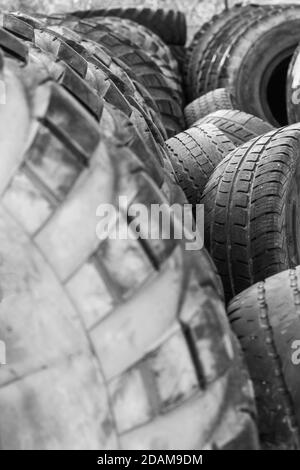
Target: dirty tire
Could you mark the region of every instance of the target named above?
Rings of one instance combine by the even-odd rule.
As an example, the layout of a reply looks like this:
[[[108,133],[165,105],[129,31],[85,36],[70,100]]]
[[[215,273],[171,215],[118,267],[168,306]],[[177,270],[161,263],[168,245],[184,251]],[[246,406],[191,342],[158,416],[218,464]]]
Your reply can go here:
[[[128,145],[132,150],[144,148],[144,152],[139,151],[139,157],[144,156],[144,163],[151,176],[160,187],[163,179],[162,168],[163,162],[159,145],[164,143],[165,134],[161,134],[157,114],[147,106],[140,92],[141,86],[137,86],[117,64],[110,64],[110,57],[99,48],[95,49],[81,39],[73,37],[75,33],[64,28],[53,31],[45,28],[41,25],[31,24],[35,19],[25,16],[9,15],[9,19],[14,23],[10,27],[10,35],[14,34],[20,36],[22,27],[28,27],[33,28],[34,34],[26,42],[28,53],[28,62],[37,59],[42,62],[52,78],[60,83],[80,101],[97,121],[103,122],[103,109],[110,115],[115,126],[121,122],[120,133],[128,132]],[[107,61],[111,69],[105,66],[103,61]]]
[[[101,16],[114,16],[131,20],[149,29],[159,36],[166,44],[184,46],[186,41],[187,33],[186,17],[182,12],[173,10],[142,8],[111,8],[107,9],[84,10],[72,12],[71,14],[81,19],[86,19]]]
[[[140,83],[146,88],[153,99],[159,112],[167,133],[168,137],[172,136],[181,131],[184,126],[183,112],[179,104],[180,100],[176,91],[172,90],[158,67],[149,56],[127,39],[119,35],[114,34],[109,29],[90,21],[74,23],[73,21],[65,23],[77,33],[90,40],[95,41],[109,50],[111,55],[125,63],[135,74]]]
[[[207,56],[207,62],[213,60],[213,56],[218,44],[221,40],[222,35],[230,27],[234,24],[238,24],[241,20],[241,16],[247,15],[248,19],[258,7],[261,11],[261,6],[245,5],[247,6],[235,5],[233,7],[218,14],[213,16],[208,22],[204,23],[194,36],[190,44],[186,50],[185,67],[184,65],[186,87],[188,96],[190,100],[196,99],[200,94],[200,89],[198,81],[198,75]],[[207,93],[207,91],[203,91],[202,93]]]
[[[151,56],[164,62],[174,71],[178,73],[178,65],[171,52],[170,47],[165,44],[160,37],[147,28],[131,20],[112,16],[102,16],[98,17],[93,17],[93,22],[100,22],[105,25],[114,27],[116,31],[120,32],[120,34],[141,48]]]
[[[299,375],[300,343],[299,305],[300,291],[300,266],[293,269],[282,272],[256,284],[241,293],[233,299],[229,305],[228,313],[232,328],[240,341],[254,386],[258,411],[258,424],[262,447],[269,449],[300,449],[300,379]]]
[[[299,201],[296,184],[299,170],[300,126],[296,125],[273,131],[250,141],[229,154],[218,166],[207,183],[201,201],[205,206],[205,243],[215,263],[223,281],[226,301],[251,285],[283,270],[297,266],[300,261],[299,238]]]
[[[216,34],[212,36],[212,28],[208,28],[206,41],[202,38],[198,45],[193,50],[188,68],[192,91],[195,97],[219,87],[226,87],[230,89],[236,98],[239,109],[262,118],[275,126],[287,124],[286,105],[286,78],[289,62],[300,40],[300,6],[290,5],[246,6],[240,8],[240,14],[231,16]]]
[[[168,85],[172,88],[177,95],[177,101],[182,106],[183,99],[182,94],[181,78],[179,74],[179,70],[177,62],[172,56],[170,48],[156,35],[146,28],[132,21],[115,17],[97,17],[93,19],[93,23],[97,23],[97,25],[103,25],[109,29],[112,33],[121,35],[146,53],[156,65],[166,80]]]
[[[267,133],[274,129],[274,127],[268,123],[257,117],[241,111],[233,110],[220,110],[209,114],[195,123],[197,125],[212,124],[219,128],[237,147],[248,141],[256,137]]]
[[[219,88],[208,93],[202,96],[197,98],[186,106],[184,110],[185,121],[188,128],[192,126],[195,122],[204,117],[216,111],[221,110],[232,109],[236,109],[237,105],[233,96],[227,89],[223,88]]]
[[[0,226],[1,287],[4,300],[0,305],[0,328],[4,335],[9,363],[2,371],[0,381],[0,438],[2,449],[153,449],[237,448],[254,449],[258,447],[254,421],[255,409],[250,381],[229,327],[222,302],[216,292],[212,272],[207,270],[201,254],[185,251],[181,241],[172,239],[139,239],[113,240],[107,236],[99,240],[95,234],[95,213],[99,204],[112,203],[118,208],[118,195],[125,195],[132,203],[143,203],[150,211],[150,205],[166,200],[145,171],[141,162],[125,144],[100,133],[99,124],[77,97],[52,78],[40,60],[28,61],[28,46],[19,38],[13,46],[25,60],[6,58],[1,62],[7,95],[7,105],[0,108],[2,121],[0,145],[3,157],[0,162],[1,188]],[[119,211],[119,222],[126,228],[132,219]],[[4,42],[5,30],[1,29],[3,49],[9,50],[13,42]],[[140,222],[140,230],[147,230]]]
[[[194,205],[199,203],[202,193],[207,182],[216,167],[223,159],[227,154],[235,149],[235,145],[227,138],[225,134],[216,127],[208,124],[199,127],[195,126],[181,133],[166,141],[166,145],[169,152],[170,159],[178,182],[185,194],[190,204]]]

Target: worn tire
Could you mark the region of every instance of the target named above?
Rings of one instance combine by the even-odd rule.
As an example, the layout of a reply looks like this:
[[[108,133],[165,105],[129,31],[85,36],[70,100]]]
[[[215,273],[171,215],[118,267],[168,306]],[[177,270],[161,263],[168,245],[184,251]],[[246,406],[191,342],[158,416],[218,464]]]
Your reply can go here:
[[[99,16],[114,16],[131,20],[149,29],[159,36],[166,44],[184,46],[186,41],[187,33],[186,17],[181,11],[159,9],[143,8],[109,8],[107,9],[84,10],[72,12],[70,14],[82,19],[92,18]]]
[[[219,88],[212,91],[202,96],[197,98],[186,106],[184,110],[185,121],[187,128],[191,127],[195,122],[204,117],[216,111],[221,110],[232,109],[238,109],[233,96],[227,89],[223,88]]]
[[[166,143],[170,158],[178,183],[184,192],[190,204],[194,205],[199,203],[202,193],[207,182],[216,167],[223,159],[227,154],[235,149],[235,145],[227,138],[225,134],[216,127],[208,124],[199,127],[195,126],[167,140]]]
[[[274,127],[268,123],[257,117],[241,111],[227,109],[213,112],[214,113],[209,114],[195,123],[197,125],[212,124],[219,128],[237,147],[248,141],[256,137],[267,133],[274,129]]]
[[[275,126],[287,124],[286,107],[286,76],[290,59],[300,40],[300,7],[292,3],[292,5],[273,5],[250,7],[240,7],[239,14],[234,16],[224,24],[217,34],[211,36],[211,29],[207,32],[208,42],[201,40],[199,47],[195,47],[190,60],[189,71],[193,78],[191,84],[195,97],[219,87],[227,87],[234,93],[239,109],[262,118]]]
[[[291,270],[282,272],[256,284],[241,293],[233,299],[228,308],[228,314],[233,330],[239,339],[241,344],[254,386],[259,419],[258,423],[262,446],[268,449],[300,449],[300,379],[299,375],[300,341],[299,305],[300,293],[300,267]]]
[[[110,65],[110,59],[105,52],[90,46],[87,42],[81,41],[80,37],[75,40],[74,33],[65,29],[53,30],[46,29],[42,24],[32,24],[34,18],[11,15],[4,15],[4,24],[9,27],[10,35],[2,40],[7,43],[5,50],[9,51],[12,34],[16,35],[14,48],[17,50],[18,38],[21,34],[21,28],[28,27],[35,33],[30,37],[23,38],[22,48],[26,43],[28,58],[32,61],[37,57],[49,71],[50,75],[73,93],[96,119],[101,122],[103,109],[102,103],[107,104],[107,110],[113,105],[114,109],[110,114],[115,114],[119,110],[118,121],[122,121],[122,133],[126,128],[129,132],[128,144],[132,149],[145,147],[145,152],[139,152],[140,156],[144,154],[144,162],[150,174],[160,186],[163,180],[163,174],[160,167],[163,163],[161,152],[159,145],[163,145],[165,135],[160,134],[160,128],[156,127],[157,119],[154,111],[149,109],[141,95],[139,90],[127,75],[119,71],[120,67],[116,64],[111,65],[113,72],[104,64]],[[92,52],[98,52],[97,56]]]
[[[186,50],[186,55],[184,71],[185,73],[185,84],[188,98],[191,100],[196,99],[200,94],[199,90],[198,75],[207,56],[207,62],[212,61],[218,43],[220,43],[222,35],[231,25],[236,23],[241,20],[241,16],[252,15],[257,6],[251,5],[242,6],[240,5],[234,5],[232,8],[224,10],[219,14],[213,16],[208,22],[204,23],[194,36],[190,44]],[[202,92],[206,93],[207,91]]]
[[[8,104],[0,108],[2,121],[0,145],[2,157],[0,163],[0,226],[1,286],[0,323],[1,339],[6,342],[8,365],[0,371],[0,440],[2,449],[135,449],[258,448],[254,417],[255,410],[250,381],[225,316],[224,308],[216,292],[213,273],[207,270],[206,254],[185,251],[182,242],[173,239],[113,240],[104,236],[101,242],[95,235],[96,211],[99,204],[113,203],[118,210],[118,195],[127,196],[131,204],[142,203],[150,210],[150,204],[165,202],[164,198],[135,155],[125,146],[100,134],[98,123],[75,96],[45,73],[42,63],[5,58],[1,63]],[[117,216],[125,228],[131,220],[121,210]],[[140,231],[147,230],[143,223],[139,225]]]
[[[93,18],[93,23],[107,27],[112,33],[117,34],[118,33],[140,49],[147,53],[152,61],[158,66],[160,71],[166,80],[168,85],[174,90],[179,105],[182,106],[183,98],[183,94],[177,61],[172,56],[170,48],[156,35],[144,27],[132,21],[115,17],[99,17]]]
[[[297,176],[299,169],[300,135],[300,125],[295,125],[270,132],[243,145],[227,156],[218,166],[207,184],[201,201],[205,206],[205,242],[221,276],[227,301],[240,292],[253,284],[281,271],[298,265],[300,261],[298,214],[298,201],[296,187]]]
[[[110,52],[112,56],[119,59],[132,69],[140,82],[148,91],[156,104],[167,133],[169,137],[179,132],[184,126],[183,112],[179,103],[178,93],[171,89],[162,74],[158,66],[146,54],[127,39],[119,35],[116,35],[107,28],[92,22],[92,20],[81,22],[74,22],[71,18],[70,23],[67,20],[66,25],[72,28],[75,32],[80,34],[87,39],[94,41],[106,47]]]

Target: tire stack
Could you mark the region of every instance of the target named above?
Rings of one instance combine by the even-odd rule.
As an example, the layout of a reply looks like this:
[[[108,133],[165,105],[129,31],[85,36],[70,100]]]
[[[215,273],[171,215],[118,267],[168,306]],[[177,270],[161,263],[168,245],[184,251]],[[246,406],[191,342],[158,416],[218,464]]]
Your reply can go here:
[[[183,13],[151,9],[119,8],[80,11],[47,17],[3,12],[0,30],[1,103],[0,218],[0,340],[6,342],[7,362],[0,376],[0,440],[2,449],[300,449],[300,434],[300,306],[300,5],[250,5],[228,9],[203,26],[185,51],[186,23]],[[179,240],[174,231],[184,223],[170,206],[182,208],[188,201],[197,219],[199,203],[204,205],[204,249],[188,251],[187,239]],[[150,238],[148,223],[153,205],[161,205],[172,226],[168,235],[158,221],[151,219],[157,238]],[[98,217],[109,204],[106,224],[100,224]],[[146,207],[146,216],[140,218],[136,206]]]
[[[204,203],[205,221],[205,245],[215,263],[223,285],[232,330],[239,339],[254,387],[258,414],[258,426],[262,448],[271,449],[300,449],[300,392],[299,377],[300,353],[300,98],[300,4],[266,5],[238,5],[214,17],[200,29],[187,50],[184,76],[187,105],[184,112],[187,130],[167,140],[171,161],[180,184],[191,204]],[[214,150],[203,143],[208,133],[215,146]],[[230,151],[228,140],[235,148]]]
[[[0,368],[0,440],[3,449],[258,449],[253,390],[237,340],[231,330],[225,311],[222,288],[214,264],[206,251],[192,252],[185,250],[185,240],[161,236],[157,239],[134,236],[135,229],[147,236],[147,223],[128,210],[141,203],[149,213],[152,204],[180,204],[186,202],[172,167],[169,141],[184,130],[182,81],[173,51],[181,47],[185,26],[182,15],[171,12],[164,15],[149,11],[123,10],[103,14],[98,12],[47,18],[33,18],[21,13],[3,13],[0,30],[1,68],[1,96],[7,105],[0,106],[1,126],[1,153],[0,262],[1,278],[0,339],[6,343],[7,365]],[[213,167],[236,146],[226,134],[210,123],[196,129],[203,142],[203,155],[218,150]],[[98,225],[97,210],[108,204],[116,210],[106,226]],[[109,235],[116,229],[129,232],[127,237],[114,239]],[[127,197],[128,207],[120,203],[119,196]],[[171,213],[172,227],[181,222]]]

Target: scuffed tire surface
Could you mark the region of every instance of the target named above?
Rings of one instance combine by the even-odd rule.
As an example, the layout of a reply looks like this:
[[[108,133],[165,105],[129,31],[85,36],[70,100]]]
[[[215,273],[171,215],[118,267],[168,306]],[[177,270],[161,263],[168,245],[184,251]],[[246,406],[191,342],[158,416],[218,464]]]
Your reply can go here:
[[[269,449],[300,449],[300,418],[299,411],[300,387],[298,370],[299,366],[299,350],[300,326],[299,321],[300,267],[291,270],[282,272],[254,285],[234,298],[229,305],[228,312],[232,327],[240,341],[254,385],[259,418],[259,428],[261,440],[263,447]]]

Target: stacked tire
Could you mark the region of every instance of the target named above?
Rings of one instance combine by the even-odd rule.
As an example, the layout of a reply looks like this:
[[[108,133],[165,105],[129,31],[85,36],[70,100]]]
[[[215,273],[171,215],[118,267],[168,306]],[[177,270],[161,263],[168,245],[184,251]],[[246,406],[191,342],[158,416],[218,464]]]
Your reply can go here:
[[[206,169],[201,152],[205,151],[202,142],[198,142],[197,149],[181,150],[175,158],[181,162],[180,183],[196,212],[196,204],[203,204],[205,213],[205,244],[215,263],[222,282],[232,329],[239,339],[254,387],[258,414],[258,426],[262,448],[270,449],[300,449],[300,395],[298,367],[300,363],[299,308],[300,296],[299,272],[300,258],[299,228],[300,120],[299,96],[300,56],[300,9],[298,4],[268,5],[251,5],[238,5],[214,17],[200,29],[187,50],[185,69],[185,86],[188,103],[184,111],[187,130],[183,133],[194,135],[198,129],[216,128],[235,146],[212,165],[206,181],[199,188],[200,174],[189,162],[195,157],[201,168]],[[187,166],[192,176],[197,175],[194,182],[183,181],[182,174],[187,175]],[[216,158],[218,151],[210,151],[209,155]]]
[[[0,440],[2,449],[254,449],[258,447],[252,386],[236,339],[226,317],[219,280],[213,262],[204,249],[197,253],[184,250],[185,240],[161,236],[157,240],[132,236],[137,225],[141,234],[148,228],[127,211],[136,204],[143,204],[149,213],[152,204],[183,204],[185,200],[172,169],[168,146],[163,140],[184,129],[181,90],[175,61],[167,45],[144,27],[122,20],[117,34],[111,30],[119,22],[96,15],[93,21],[70,18],[34,18],[19,14],[3,14],[0,31],[1,69],[6,106],[0,107],[2,121],[0,145],[2,149],[0,186],[1,190],[0,226],[1,275],[0,338],[6,343],[7,365],[0,370]],[[199,131],[205,142],[205,153],[220,144],[220,159],[235,146],[225,135],[211,124]],[[109,220],[108,228],[98,224],[98,208],[109,203],[117,216]],[[148,54],[121,33],[128,29],[130,35],[142,33],[143,45],[149,44]],[[117,228],[129,232],[127,237],[114,240],[109,234]],[[127,197],[128,208],[120,204],[119,196]],[[172,225],[183,223],[170,214]],[[169,75],[164,77],[163,66]]]

